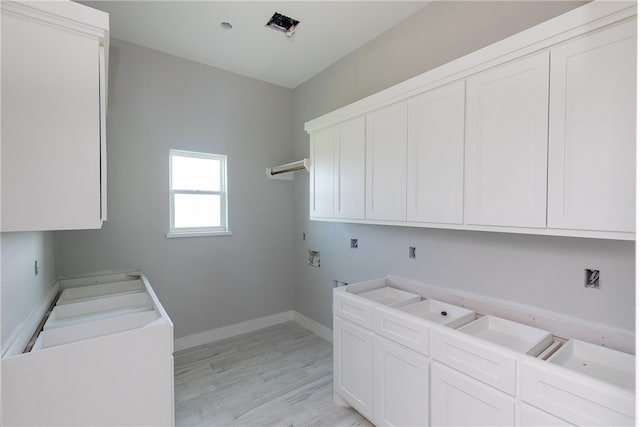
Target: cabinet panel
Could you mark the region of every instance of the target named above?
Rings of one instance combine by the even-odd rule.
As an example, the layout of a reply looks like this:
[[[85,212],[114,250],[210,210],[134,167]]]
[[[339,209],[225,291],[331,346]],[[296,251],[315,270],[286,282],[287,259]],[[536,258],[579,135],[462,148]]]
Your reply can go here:
[[[460,373],[441,365],[436,362],[432,362],[431,369],[431,426],[513,426],[515,422],[515,406],[514,399]]]
[[[376,333],[424,355],[429,355],[430,329],[425,322],[414,320],[405,315],[398,315],[396,309],[376,309],[373,313],[373,328]]]
[[[406,220],[406,178],[407,156],[407,103],[404,101],[376,111],[366,116],[366,218],[381,220]]]
[[[57,26],[42,23],[3,10],[2,29],[2,231],[50,230],[99,228],[102,223],[100,164],[101,158],[100,85],[100,40]]]
[[[551,51],[550,124],[549,135],[549,227],[556,228],[632,232],[635,228],[636,72],[636,20],[569,42]]]
[[[319,131],[311,135],[311,141],[310,152],[312,165],[310,175],[310,218],[331,218],[334,214],[334,132],[333,128],[328,128]]]
[[[346,292],[336,293],[335,292],[333,300],[333,309],[334,315],[339,316],[351,322],[368,329],[373,329],[373,309],[371,304],[362,298]]]
[[[516,360],[505,353],[476,340],[470,339],[466,334],[455,331],[432,331],[431,349],[433,358],[466,374],[513,396],[516,394]]]
[[[408,102],[408,153],[407,176],[407,221],[462,224],[463,208],[464,120],[465,84],[463,80],[412,98]]]
[[[375,421],[378,426],[427,426],[429,422],[429,363],[426,357],[377,336],[375,342],[374,369]]]
[[[519,404],[518,426],[535,427],[559,427],[572,426],[574,425],[538,409],[524,403]]]
[[[371,418],[373,414],[373,356],[374,342],[373,333],[342,320],[334,317],[334,387],[341,397],[367,418]]]
[[[365,117],[358,117],[337,126],[335,130],[335,217],[349,219],[364,219],[365,195]]]
[[[485,71],[467,80],[465,179],[465,224],[476,225],[535,227],[545,228],[546,224],[548,91],[549,53],[546,52]]]

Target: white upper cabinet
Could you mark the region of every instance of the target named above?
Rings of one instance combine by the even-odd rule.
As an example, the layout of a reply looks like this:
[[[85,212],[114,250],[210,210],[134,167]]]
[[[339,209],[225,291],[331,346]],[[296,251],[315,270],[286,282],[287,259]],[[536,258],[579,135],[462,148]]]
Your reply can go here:
[[[305,123],[305,130],[312,135],[312,155],[320,158],[312,167],[326,179],[327,191],[319,199],[317,183],[312,182],[312,219],[420,227],[628,240],[635,240],[636,77],[637,11],[636,2],[592,2],[537,26]],[[315,154],[314,139],[329,128],[334,142],[324,155],[335,159],[325,171],[322,156]],[[364,118],[364,152],[361,144]],[[364,183],[361,168],[364,155]]]
[[[311,135],[311,156],[312,166],[310,176],[310,214],[311,218],[331,218],[334,214],[334,132],[333,128],[328,128],[319,131]]]
[[[636,19],[577,39],[551,50],[550,124],[549,135],[549,203],[548,224],[551,228],[633,232],[635,228],[636,90]]]
[[[2,214],[1,231],[18,231],[100,228],[105,215],[106,164],[104,144],[106,63],[103,50],[108,42],[108,14],[71,2],[2,2]]]
[[[467,79],[465,194],[465,223],[475,225],[530,227],[544,228],[546,224],[546,198],[549,53],[545,52],[490,69]]]
[[[365,183],[366,191],[366,219],[402,221],[406,220],[406,181],[407,159],[407,102],[403,101],[367,114],[366,119],[366,179]]]
[[[349,219],[364,219],[365,194],[365,121],[363,116],[344,122],[335,127],[335,217]]]
[[[310,177],[310,218],[315,219],[330,219],[334,218],[355,219],[364,219],[365,139],[365,122],[364,117],[358,117],[313,133],[311,137],[311,161],[312,165]]]
[[[408,100],[407,215],[407,221],[441,223],[462,224],[463,216],[463,190],[465,87],[464,81],[459,81],[452,84],[432,90]]]

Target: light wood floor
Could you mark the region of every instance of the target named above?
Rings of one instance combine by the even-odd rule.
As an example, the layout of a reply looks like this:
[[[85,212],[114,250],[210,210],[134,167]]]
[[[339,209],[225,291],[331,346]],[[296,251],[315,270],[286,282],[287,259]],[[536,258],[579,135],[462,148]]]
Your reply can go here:
[[[176,353],[175,358],[176,426],[372,426],[369,422],[351,408],[343,408],[333,404],[332,345],[328,342],[293,322],[283,324]]]

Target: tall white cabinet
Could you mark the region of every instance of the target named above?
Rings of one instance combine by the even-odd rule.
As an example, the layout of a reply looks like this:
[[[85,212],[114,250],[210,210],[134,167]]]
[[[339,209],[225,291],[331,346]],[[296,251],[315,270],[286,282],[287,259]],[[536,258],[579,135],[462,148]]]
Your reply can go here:
[[[2,208],[1,231],[54,230],[100,228],[106,216],[106,177],[105,138],[107,53],[109,24],[107,14],[73,2],[7,2],[2,3]]]
[[[550,126],[549,131],[549,228],[611,230],[623,232],[634,232],[635,217],[634,213],[635,193],[628,190],[630,183],[635,182],[636,149],[636,19],[620,25],[579,38],[551,50]]]
[[[545,52],[491,69],[467,79],[465,191],[465,220],[466,224],[529,227],[546,227],[546,185],[549,55]]]

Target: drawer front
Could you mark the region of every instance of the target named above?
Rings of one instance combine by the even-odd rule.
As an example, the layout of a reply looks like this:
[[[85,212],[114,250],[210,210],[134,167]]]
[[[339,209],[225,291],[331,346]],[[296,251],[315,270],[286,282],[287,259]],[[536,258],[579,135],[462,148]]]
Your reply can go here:
[[[471,337],[466,337],[464,333],[453,331],[456,335],[434,330],[432,334],[431,351],[434,359],[515,397],[516,381],[516,360]]]
[[[424,355],[429,355],[429,342],[430,328],[423,322],[415,321],[396,314],[389,310],[376,309],[373,313],[373,326],[376,333],[386,338],[418,352]]]
[[[520,394],[523,401],[563,419],[573,424],[582,425],[616,426],[635,425],[635,398],[634,394],[555,366],[545,366],[542,362],[532,361],[526,361],[521,364],[520,380]]]
[[[548,427],[570,427],[574,425],[531,406],[525,403],[519,404],[518,426],[527,427],[539,427],[543,426]]]
[[[373,327],[373,322],[372,318],[373,314],[373,309],[372,304],[362,299],[362,298],[344,293],[338,293],[334,295],[334,315],[371,330]]]

